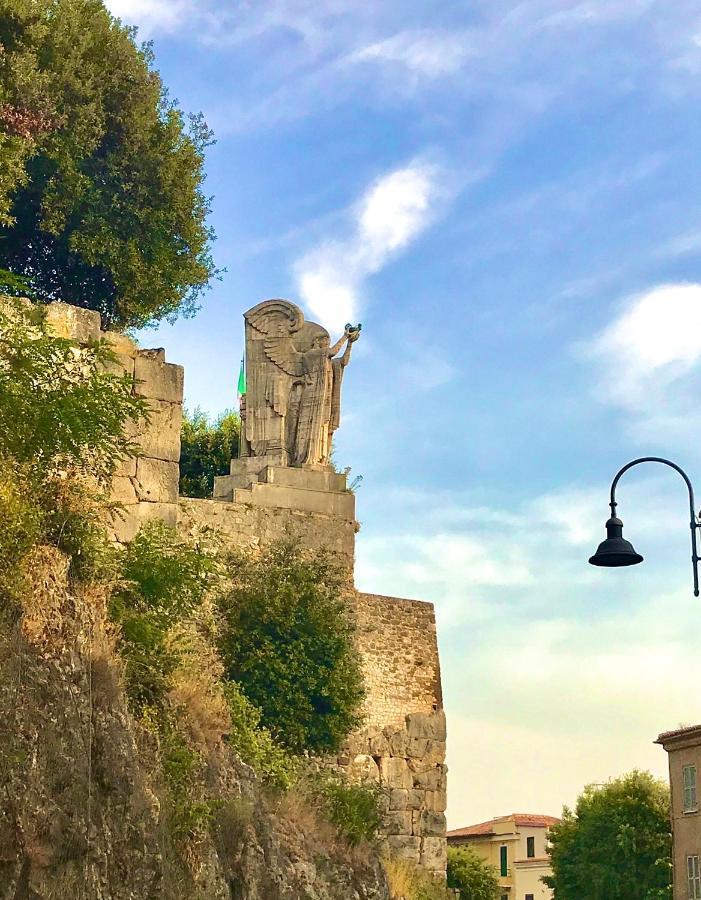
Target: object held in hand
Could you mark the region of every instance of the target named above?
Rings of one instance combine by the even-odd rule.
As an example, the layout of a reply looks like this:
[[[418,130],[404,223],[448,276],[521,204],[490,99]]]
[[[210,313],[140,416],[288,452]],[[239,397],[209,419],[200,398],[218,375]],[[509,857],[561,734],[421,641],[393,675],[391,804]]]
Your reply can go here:
[[[362,327],[361,323],[354,327],[351,323],[347,323],[345,327],[345,331],[348,336],[350,342],[355,342],[359,338]]]

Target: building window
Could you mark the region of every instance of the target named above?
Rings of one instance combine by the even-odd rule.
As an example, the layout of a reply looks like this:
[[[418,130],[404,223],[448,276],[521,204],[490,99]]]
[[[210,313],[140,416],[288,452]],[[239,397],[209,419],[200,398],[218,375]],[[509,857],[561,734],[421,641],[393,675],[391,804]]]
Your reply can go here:
[[[532,894],[526,894],[525,896],[525,900],[534,900],[534,895]]]
[[[503,845],[500,849],[500,873],[502,877],[506,877],[508,874],[508,865],[507,846]]]
[[[698,811],[696,780],[696,767],[692,765],[683,766],[682,775],[683,773],[683,812],[694,812]]]
[[[527,858],[535,858],[535,837],[530,835],[527,839]],[[528,900],[528,896],[527,894],[526,900]]]
[[[701,900],[701,871],[699,863],[699,855],[687,856],[688,892],[688,897],[692,900]]]

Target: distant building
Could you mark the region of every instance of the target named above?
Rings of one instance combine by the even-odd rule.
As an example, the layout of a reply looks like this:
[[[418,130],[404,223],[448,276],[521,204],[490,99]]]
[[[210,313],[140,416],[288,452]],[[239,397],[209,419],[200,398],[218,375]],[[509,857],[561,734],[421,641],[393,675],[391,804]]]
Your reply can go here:
[[[468,846],[497,870],[500,880],[500,900],[550,900],[553,892],[542,883],[541,877],[551,874],[550,860],[546,848],[548,829],[561,820],[550,816],[530,814],[511,814],[482,823],[448,832],[447,838],[449,847]]]
[[[671,813],[673,838],[674,900],[701,900],[701,818],[699,814],[698,791],[698,777],[701,772],[701,725],[661,733],[655,743],[661,744],[668,755],[671,796]]]

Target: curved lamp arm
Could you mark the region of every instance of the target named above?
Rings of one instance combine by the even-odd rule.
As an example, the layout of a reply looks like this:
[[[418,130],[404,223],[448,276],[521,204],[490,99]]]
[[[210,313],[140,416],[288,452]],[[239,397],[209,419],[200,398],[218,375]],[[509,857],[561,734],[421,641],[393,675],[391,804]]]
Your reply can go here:
[[[692,564],[694,584],[694,595],[699,597],[699,585],[698,564],[701,559],[698,555],[697,548],[697,539],[696,532],[701,526],[696,515],[694,493],[691,481],[683,469],[673,462],[664,458],[654,457],[644,457],[633,460],[621,468],[614,478],[611,486],[610,497],[610,504],[612,518],[616,517],[616,509],[617,505],[615,497],[616,488],[621,477],[627,470],[641,463],[650,462],[657,462],[676,470],[682,477],[687,485],[689,497],[691,538],[692,550]]]

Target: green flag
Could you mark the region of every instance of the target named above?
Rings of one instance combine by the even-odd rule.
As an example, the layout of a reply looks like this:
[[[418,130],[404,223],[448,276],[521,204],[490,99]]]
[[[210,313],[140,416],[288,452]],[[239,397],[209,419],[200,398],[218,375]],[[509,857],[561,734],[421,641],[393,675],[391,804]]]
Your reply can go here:
[[[238,394],[239,400],[246,392],[246,378],[245,373],[244,358],[242,357],[239,376],[238,383]]]

